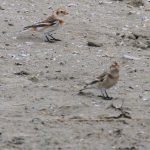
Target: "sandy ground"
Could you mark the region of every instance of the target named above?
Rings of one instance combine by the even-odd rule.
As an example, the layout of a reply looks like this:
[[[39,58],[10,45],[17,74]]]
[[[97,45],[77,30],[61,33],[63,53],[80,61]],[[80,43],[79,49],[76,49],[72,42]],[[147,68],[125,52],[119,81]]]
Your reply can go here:
[[[150,44],[150,3],[145,1],[145,7],[140,7],[130,4],[126,0],[120,1],[105,0],[101,1],[97,0],[76,0],[72,1],[66,0],[0,0],[0,17],[1,21],[0,28],[1,33],[0,38],[0,138],[0,150],[149,150],[150,144]],[[29,25],[46,17],[53,11],[47,8],[57,8],[60,6],[66,6],[70,14],[64,18],[66,23],[54,36],[61,39],[61,42],[53,43],[44,42],[43,35],[36,33],[27,32],[25,33],[21,32],[24,26]],[[89,82],[105,70],[114,61],[118,61],[121,67],[120,76],[120,80],[116,87],[109,90],[109,95],[115,98],[110,101],[104,100],[98,96],[101,92],[97,90],[87,90],[85,95],[78,95],[78,90],[83,87],[85,83]],[[87,46],[87,41],[95,41],[104,45],[101,47],[91,47]],[[123,100],[124,102],[123,107],[120,109]]]

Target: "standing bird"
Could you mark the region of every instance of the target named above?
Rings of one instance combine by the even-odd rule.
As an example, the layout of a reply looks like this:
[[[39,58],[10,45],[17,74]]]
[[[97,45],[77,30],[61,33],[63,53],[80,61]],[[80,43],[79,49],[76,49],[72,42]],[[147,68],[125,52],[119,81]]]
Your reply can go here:
[[[113,97],[109,97],[106,91],[106,89],[108,89],[117,84],[117,83],[119,79],[119,64],[116,62],[114,62],[110,67],[109,71],[107,72],[102,73],[98,78],[97,76],[97,79],[87,84],[83,87],[84,88],[80,90],[79,93],[82,93],[83,90],[93,88],[92,85],[96,85],[101,91],[102,96],[104,99],[111,100],[112,98]]]
[[[63,20],[58,17],[61,17],[66,15],[69,13],[63,8],[59,8],[54,11],[52,12],[54,13],[45,20],[34,24],[29,26],[24,27],[24,30],[31,29],[34,31],[44,32],[45,37],[47,41],[47,42],[62,41],[58,39],[57,39],[52,36],[52,32],[53,32],[59,28],[60,26],[64,24],[64,20]]]

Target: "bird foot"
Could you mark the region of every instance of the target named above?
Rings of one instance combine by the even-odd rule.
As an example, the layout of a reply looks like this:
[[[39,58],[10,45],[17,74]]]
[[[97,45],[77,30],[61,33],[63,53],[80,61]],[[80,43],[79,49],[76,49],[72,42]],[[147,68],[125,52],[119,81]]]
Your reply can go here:
[[[45,42],[53,43],[57,41],[54,40],[45,40]]]
[[[112,100],[114,98],[112,97],[107,97],[100,95],[97,96],[100,97],[105,100]]]
[[[78,95],[84,95],[84,92],[81,90],[79,90]]]
[[[114,98],[112,97],[103,97],[104,100],[112,100]]]
[[[55,41],[62,41],[59,39],[52,39]]]

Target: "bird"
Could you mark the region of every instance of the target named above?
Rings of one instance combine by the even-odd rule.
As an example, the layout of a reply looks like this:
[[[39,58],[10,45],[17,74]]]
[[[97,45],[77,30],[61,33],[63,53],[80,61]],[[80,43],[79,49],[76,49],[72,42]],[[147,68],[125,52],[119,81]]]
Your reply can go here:
[[[24,27],[24,30],[32,29],[33,31],[44,32],[44,35],[46,39],[46,41],[52,43],[50,42],[58,41],[62,41],[59,39],[57,39],[52,36],[52,32],[56,31],[60,26],[64,24],[64,20],[59,17],[62,17],[69,14],[65,8],[59,8],[55,10],[54,10],[52,14],[53,15],[51,15],[46,19],[40,22],[36,23],[35,24]]]
[[[108,89],[112,87],[117,84],[117,83],[119,79],[119,69],[120,67],[118,63],[117,62],[113,62],[110,67],[109,70],[109,71],[104,72],[94,80],[92,82],[88,83],[81,89],[79,91],[80,94],[83,93],[83,90],[94,88],[91,86],[94,86],[95,88],[95,84],[97,88],[98,87],[99,90],[100,88],[102,96],[101,97],[106,100],[110,100],[114,97],[109,97],[109,96],[106,91]]]

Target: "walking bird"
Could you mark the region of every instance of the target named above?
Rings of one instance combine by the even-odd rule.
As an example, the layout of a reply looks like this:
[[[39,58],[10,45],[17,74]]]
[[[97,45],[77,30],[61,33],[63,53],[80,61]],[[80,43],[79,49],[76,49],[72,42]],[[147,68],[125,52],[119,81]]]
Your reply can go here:
[[[32,29],[33,31],[44,32],[45,37],[47,42],[61,41],[62,40],[57,39],[52,36],[52,33],[57,30],[60,26],[64,24],[64,20],[63,20],[59,18],[66,15],[69,13],[65,10],[67,9],[61,8],[56,9],[54,12],[53,10],[53,14],[47,18],[47,19],[40,22],[36,23],[35,24],[24,27],[24,30]]]
[[[108,89],[112,87],[117,84],[117,83],[119,79],[119,64],[116,62],[115,62],[110,66],[109,71],[103,73],[98,77],[97,78],[97,79],[85,85],[79,92],[80,93],[84,92],[82,91],[88,89],[93,88],[93,85],[95,88],[95,84],[101,91],[102,96],[104,99],[111,100],[112,98],[113,97],[109,97],[106,91]]]

